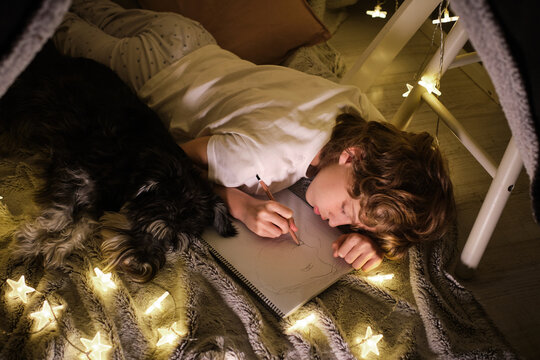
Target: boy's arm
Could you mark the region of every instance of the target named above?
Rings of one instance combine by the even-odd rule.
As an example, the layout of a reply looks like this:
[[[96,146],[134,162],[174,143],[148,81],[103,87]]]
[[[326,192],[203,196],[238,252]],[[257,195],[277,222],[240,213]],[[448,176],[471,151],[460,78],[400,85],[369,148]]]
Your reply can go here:
[[[276,237],[289,232],[289,223],[287,219],[291,218],[293,214],[289,208],[275,201],[263,200],[257,199],[242,191],[236,188],[226,187],[215,184],[213,189],[225,202],[232,216],[245,224],[248,228],[259,236],[268,237]],[[204,170],[208,169],[207,147],[210,136],[206,136],[191,140],[179,145],[191,159]],[[297,231],[296,225],[292,222],[291,227],[294,231]]]
[[[208,169],[207,147],[210,137],[209,135],[204,137],[196,138],[187,142],[178,145],[182,148],[182,149],[188,156],[188,157],[204,170]]]

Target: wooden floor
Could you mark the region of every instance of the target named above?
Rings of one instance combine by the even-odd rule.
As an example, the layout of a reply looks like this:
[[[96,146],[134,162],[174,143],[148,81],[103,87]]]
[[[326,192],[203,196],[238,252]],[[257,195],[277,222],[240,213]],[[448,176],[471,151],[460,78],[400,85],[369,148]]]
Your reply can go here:
[[[529,196],[529,178],[523,170],[473,279],[460,281],[466,288],[470,289],[494,322],[517,352],[525,359],[540,358],[540,260],[540,227],[533,221]],[[501,159],[510,135],[506,120],[495,96],[490,96],[482,82],[472,75],[480,69],[480,78],[487,76],[481,65],[477,64],[458,69],[451,69],[444,76],[441,82],[442,94],[439,98],[452,113],[481,145],[497,162]],[[458,249],[462,249],[492,179],[441,122],[438,135],[441,147],[448,158],[457,201],[459,236]],[[417,33],[388,68],[368,91],[368,96],[387,119],[391,119],[403,100],[401,94],[406,91],[406,82],[410,83],[425,61],[428,53],[435,51],[438,45],[432,48],[432,32],[435,25],[427,24]],[[340,51],[348,68],[368,45],[385,23],[385,19],[373,19],[364,13],[373,2],[361,2],[349,8],[350,14],[329,42]],[[424,103],[415,116],[409,130],[436,133],[437,117]],[[389,16],[395,5],[388,3]]]

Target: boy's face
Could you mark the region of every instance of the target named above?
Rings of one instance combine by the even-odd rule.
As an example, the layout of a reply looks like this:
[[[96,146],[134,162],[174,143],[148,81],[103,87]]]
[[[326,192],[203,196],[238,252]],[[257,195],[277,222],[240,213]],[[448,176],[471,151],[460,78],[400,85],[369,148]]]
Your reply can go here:
[[[324,220],[328,222],[331,227],[354,224],[367,230],[372,230],[374,229],[361,225],[358,219],[358,213],[360,209],[359,200],[354,199],[349,195],[348,190],[350,186],[352,161],[349,155],[345,150],[340,157],[338,163],[332,164],[320,169],[312,181],[306,192],[306,200],[313,208],[314,212]]]

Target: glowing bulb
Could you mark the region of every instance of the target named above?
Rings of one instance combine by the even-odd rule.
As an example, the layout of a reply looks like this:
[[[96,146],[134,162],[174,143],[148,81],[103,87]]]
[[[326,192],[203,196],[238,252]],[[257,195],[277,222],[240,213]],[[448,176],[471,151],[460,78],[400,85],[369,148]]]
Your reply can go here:
[[[167,344],[171,344],[175,343],[178,339],[180,337],[186,334],[178,327],[177,322],[175,322],[168,328],[158,328],[158,331],[161,335],[156,345],[157,347],[162,346]]]
[[[2,198],[4,197],[0,195],[0,200],[4,199]]]
[[[411,93],[410,92],[413,88],[413,86],[407,83],[406,85],[407,89],[407,91],[401,95],[404,97],[409,97],[407,96]]]
[[[289,327],[288,331],[292,331],[305,328],[316,320],[316,315],[313,313],[308,316],[302,319],[296,321],[293,325]]]
[[[370,282],[379,283],[379,284],[387,280],[389,280],[393,279],[394,275],[395,274],[377,274],[379,275],[368,276],[367,278]]]
[[[441,93],[436,87],[435,83],[430,79],[426,77],[422,77],[418,84],[424,87],[430,94],[433,93],[440,97]]]
[[[151,313],[155,310],[161,310],[162,308],[161,302],[169,295],[169,293],[170,292],[166,291],[145,311],[146,316],[147,315]]]
[[[111,273],[104,273],[97,267],[95,267],[94,270],[96,276],[93,277],[94,282],[96,283],[101,291],[106,292],[110,289],[116,289],[116,285],[111,279]]]
[[[50,324],[55,321],[55,316],[59,310],[63,309],[63,305],[53,307],[49,304],[47,300],[45,300],[42,306],[40,311],[36,312],[30,314],[30,317],[34,318],[37,322],[37,331],[41,330],[46,327]]]
[[[377,355],[379,355],[377,344],[382,338],[383,336],[382,334],[374,335],[370,326],[368,326],[366,332],[365,337],[357,339],[357,343],[360,347],[361,351],[361,357],[364,358],[371,352]]]
[[[382,18],[385,18],[387,13],[386,11],[381,11],[382,8],[381,7],[378,3],[373,10],[370,10],[366,11],[367,14],[372,16],[372,18],[378,17]]]
[[[12,291],[7,295],[13,298],[19,298],[24,302],[22,303],[27,303],[28,298],[27,294],[35,291],[35,289],[26,285],[24,275],[22,275],[17,282],[8,278],[7,280],[8,285],[12,288]]]
[[[89,358],[93,360],[101,360],[105,359],[105,353],[111,349],[111,346],[107,344],[101,342],[101,336],[99,330],[92,340],[84,338],[79,338],[85,347],[86,351],[83,358]]]
[[[433,25],[434,24],[445,23],[449,22],[456,21],[460,18],[457,16],[450,17],[448,9],[445,9],[444,11],[444,15],[440,20],[438,19],[432,20]]]

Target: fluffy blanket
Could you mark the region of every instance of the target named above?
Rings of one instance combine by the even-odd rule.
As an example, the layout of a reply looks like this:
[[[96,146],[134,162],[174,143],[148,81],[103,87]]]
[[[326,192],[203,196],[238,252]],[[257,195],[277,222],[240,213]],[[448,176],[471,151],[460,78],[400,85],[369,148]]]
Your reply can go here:
[[[169,252],[166,266],[153,281],[143,285],[132,283],[113,272],[111,279],[117,287],[104,292],[94,280],[94,267],[99,266],[101,256],[90,238],[87,252],[71,257],[69,263],[58,271],[44,272],[38,264],[17,262],[10,257],[14,244],[13,233],[21,223],[30,219],[37,212],[32,200],[32,192],[40,183],[29,164],[15,159],[2,159],[0,163],[0,193],[4,197],[0,202],[0,319],[0,359],[74,359],[86,353],[94,360],[99,350],[88,354],[89,342],[96,339],[98,331],[104,347],[104,359],[168,359],[215,358],[238,359],[353,359],[362,357],[366,334],[371,329],[373,336],[383,336],[365,357],[390,359],[425,358],[476,359],[515,358],[514,353],[469,291],[462,287],[447,271],[455,255],[455,233],[436,243],[412,249],[407,260],[395,262],[386,261],[371,275],[354,270],[288,318],[280,319],[268,310],[238,281],[221,266],[198,240],[184,253]],[[36,289],[27,294],[27,303],[10,296],[12,289],[7,280],[18,281],[23,274],[26,285]],[[34,313],[42,311],[46,299],[54,313],[40,322]],[[166,292],[160,307],[148,315],[146,310]],[[378,283],[368,277],[393,274],[394,278]],[[303,181],[293,187],[293,191],[302,196],[307,183]],[[173,330],[171,344],[163,343],[168,330]],[[297,321],[305,318],[312,319],[303,329]]]
[[[283,359],[426,358],[473,359],[516,358],[515,354],[469,291],[462,287],[447,271],[456,257],[456,234],[451,234],[440,241],[411,249],[407,259],[397,262],[385,261],[373,275],[355,271],[344,277],[288,318],[279,320],[230,274],[219,265],[205,247],[196,240],[186,253],[169,253],[166,266],[152,282],[143,285],[132,283],[113,273],[111,279],[115,287],[105,292],[96,284],[94,267],[100,264],[100,254],[90,238],[87,251],[73,256],[63,269],[46,272],[37,264],[18,262],[11,258],[14,241],[13,234],[19,225],[33,218],[37,211],[32,201],[32,193],[40,183],[29,160],[4,158],[0,160],[0,262],[0,341],[0,359],[98,359],[100,354],[109,359],[189,359],[193,358],[244,359]],[[69,1],[46,0],[30,20],[27,30],[16,42],[12,52],[3,57],[0,63],[2,94],[52,33]],[[330,47],[313,56],[306,51],[296,63],[292,59],[289,65],[308,72],[338,76],[342,68],[339,58]],[[26,292],[27,302],[9,296],[23,274],[25,283],[35,291]],[[394,274],[393,279],[378,283],[366,276]],[[306,183],[301,182],[292,189],[302,196]],[[148,314],[148,309],[157,299],[162,299],[161,305]],[[12,65],[18,55],[23,63]]]

